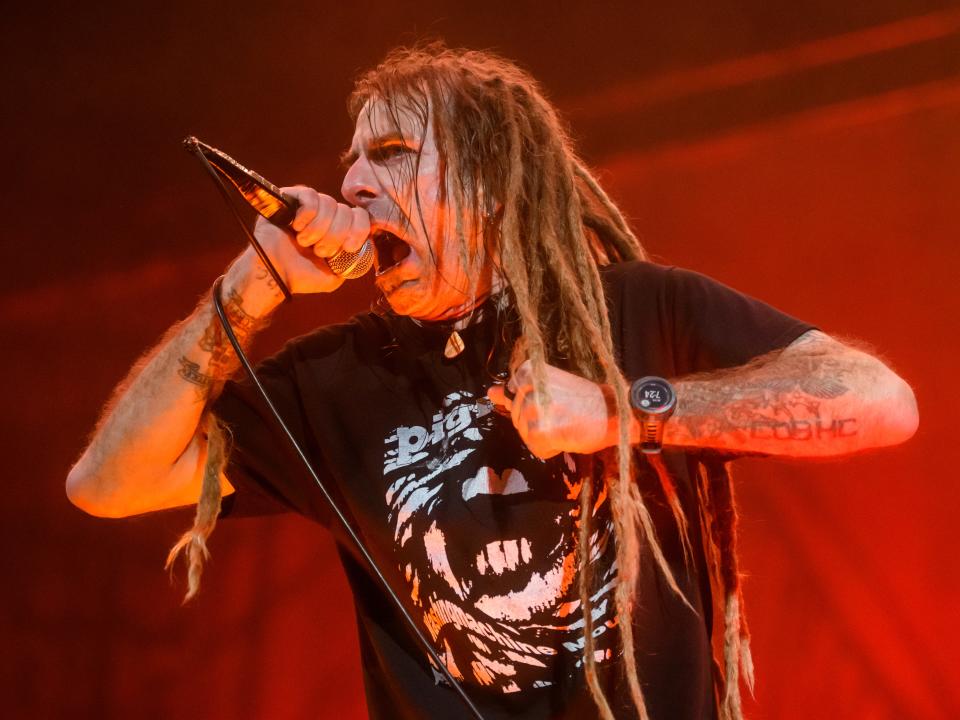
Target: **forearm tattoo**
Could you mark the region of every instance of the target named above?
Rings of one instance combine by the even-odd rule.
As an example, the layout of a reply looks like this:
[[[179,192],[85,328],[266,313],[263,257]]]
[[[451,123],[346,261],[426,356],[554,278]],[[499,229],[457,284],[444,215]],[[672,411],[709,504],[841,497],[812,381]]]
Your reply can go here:
[[[838,400],[850,392],[850,376],[857,371],[846,358],[842,359],[815,351],[782,355],[775,357],[776,362],[761,361],[730,372],[690,379],[676,418],[694,440],[706,443],[729,435],[753,441],[784,441],[797,442],[831,440],[856,436],[859,430],[859,421],[849,409],[838,412]]]
[[[273,276],[266,268],[260,265],[257,270],[255,276],[257,280],[265,281],[267,286],[272,290],[275,290],[280,296],[278,285],[275,278]]]
[[[181,378],[196,386],[197,400],[203,402],[210,396],[211,391],[231,375],[239,365],[239,361],[223,329],[218,316],[215,312],[197,344],[199,350],[209,354],[205,360],[194,360],[184,355],[178,359],[179,368],[178,373]],[[247,346],[254,334],[268,324],[266,319],[256,318],[248,314],[242,306],[242,298],[236,290],[231,290],[224,302],[224,309],[236,336],[242,346]]]

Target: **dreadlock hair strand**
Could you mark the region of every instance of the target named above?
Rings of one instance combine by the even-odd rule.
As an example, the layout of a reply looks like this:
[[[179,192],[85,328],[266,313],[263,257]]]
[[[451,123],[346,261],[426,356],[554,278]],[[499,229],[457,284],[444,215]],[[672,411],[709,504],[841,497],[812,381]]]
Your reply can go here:
[[[586,682],[603,719],[615,718],[598,677],[592,595],[596,592],[593,560],[595,495],[608,497],[612,519],[617,582],[614,597],[626,682],[637,717],[649,720],[637,666],[632,620],[643,550],[647,551],[672,591],[694,610],[679,586],[659,542],[653,520],[637,482],[629,433],[631,421],[627,381],[617,365],[600,268],[610,263],[647,259],[645,251],[618,207],[576,153],[563,123],[535,80],[517,66],[491,53],[455,50],[437,44],[395,51],[357,82],[348,107],[355,121],[367,105],[385,109],[398,129],[401,112],[413,111],[421,124],[421,141],[432,125],[438,152],[439,203],[454,215],[441,219],[440,238],[451,224],[455,243],[429,247],[435,261],[445,252],[457,252],[469,278],[477,274],[490,257],[519,319],[520,334],[512,352],[511,369],[529,359],[534,379],[534,399],[542,408],[550,404],[545,369],[549,363],[606,386],[618,421],[617,444],[589,459],[577,458],[580,492],[576,518],[580,608],[584,624],[583,665]],[[715,600],[723,619],[722,670],[718,670],[721,720],[742,720],[739,679],[752,689],[753,670],[736,559],[735,511],[732,481],[723,464],[701,464],[696,483],[699,517]],[[209,445],[194,527],[180,538],[166,560],[170,569],[181,554],[188,560],[188,601],[198,590],[207,543],[220,510],[220,475],[227,459],[228,436],[209,412],[200,423]],[[685,518],[676,489],[661,459],[647,460],[656,471],[679,532],[685,559],[692,556]],[[403,172],[419,173],[419,154]],[[420,197],[412,198],[423,222]],[[476,300],[476,289],[462,288]]]
[[[169,552],[165,564],[165,569],[172,574],[178,557],[184,555],[188,569],[187,577],[188,583],[183,602],[187,603],[198,594],[204,563],[210,556],[206,541],[213,531],[221,508],[222,492],[220,478],[229,456],[229,438],[228,431],[211,412],[207,411],[201,418],[199,429],[207,441],[207,454],[204,465],[200,494],[192,527],[182,535]]]
[[[399,106],[413,97],[425,97],[430,105],[438,151],[447,170],[447,183],[457,223],[457,239],[463,243],[461,218],[481,217],[480,203],[499,202],[499,233],[492,251],[518,314],[525,355],[532,367],[536,402],[545,407],[550,401],[546,386],[546,364],[554,364],[610,387],[620,427],[617,447],[601,454],[601,478],[608,488],[616,542],[617,583],[615,601],[626,677],[637,715],[647,717],[640,680],[637,674],[632,620],[642,543],[646,545],[673,591],[683,596],[658,542],[651,517],[633,475],[628,385],[616,362],[599,266],[610,261],[641,259],[646,255],[617,208],[575,154],[562,122],[533,79],[514,65],[491,54],[451,50],[436,45],[395,51],[377,68],[360,79],[350,105],[355,118],[368,102]],[[593,477],[582,472],[578,540],[581,610],[586,627],[583,660],[586,679],[598,707],[606,718],[611,710],[598,681],[592,633],[591,558]]]

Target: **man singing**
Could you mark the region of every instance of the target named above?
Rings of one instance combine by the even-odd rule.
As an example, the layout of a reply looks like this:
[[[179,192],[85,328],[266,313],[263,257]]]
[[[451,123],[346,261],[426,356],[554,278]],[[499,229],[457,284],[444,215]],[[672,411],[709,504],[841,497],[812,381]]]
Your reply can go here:
[[[342,282],[323,260],[374,239],[378,309],[294,340],[257,370],[276,406],[453,677],[488,718],[741,718],[740,681],[753,682],[736,560],[734,499],[725,463],[738,454],[832,456],[903,442],[916,431],[917,410],[911,389],[882,362],[778,311],[694,272],[651,264],[621,213],[577,156],[557,114],[529,74],[493,54],[431,47],[396,51],[358,81],[350,104],[356,123],[341,190],[346,204],[304,186],[284,189],[301,203],[290,233],[261,220],[255,231],[283,281],[295,293],[334,292]],[[191,557],[191,592],[195,592],[204,542],[216,517],[291,510],[336,529],[318,488],[298,463],[247,381],[231,381],[237,361],[207,300],[139,363],[120,387],[66,484],[70,500],[90,514],[115,517],[198,503],[197,522],[181,543]],[[374,718],[450,718],[467,716],[450,684],[415,643],[365,565],[341,545],[341,556],[356,600],[368,709]],[[232,263],[221,286],[228,317],[246,344],[283,301],[276,282],[250,249]]]

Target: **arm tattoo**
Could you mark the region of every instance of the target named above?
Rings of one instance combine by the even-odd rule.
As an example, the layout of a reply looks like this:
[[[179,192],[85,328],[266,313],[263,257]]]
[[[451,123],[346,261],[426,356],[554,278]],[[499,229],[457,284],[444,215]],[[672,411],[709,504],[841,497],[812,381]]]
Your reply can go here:
[[[257,270],[255,276],[257,280],[265,281],[268,287],[279,292],[277,283],[272,274],[264,267],[260,265]]]
[[[194,362],[190,360],[185,356],[181,356],[178,360],[180,367],[177,374],[186,381],[198,386],[203,391],[204,395],[213,384],[214,378],[210,375],[201,372],[199,363]],[[198,394],[202,391],[198,389]]]
[[[200,351],[210,354],[205,367],[201,365],[203,361],[198,362],[182,355],[178,360],[179,366],[178,375],[186,381],[196,386],[196,395],[198,402],[205,402],[212,392],[239,367],[239,361],[228,340],[218,317],[215,312],[197,344]],[[242,346],[247,346],[253,335],[268,324],[267,319],[253,317],[242,308],[242,298],[236,290],[231,290],[224,303],[224,309],[236,336]]]
[[[676,418],[694,440],[705,441],[731,435],[755,441],[815,441],[851,437],[858,433],[858,418],[851,415],[849,409],[838,414],[835,408],[823,415],[830,403],[850,393],[851,375],[858,371],[848,358],[841,358],[804,339],[794,344],[804,346],[801,351],[781,352],[759,358],[743,367],[706,375],[692,377],[681,400],[681,411]]]

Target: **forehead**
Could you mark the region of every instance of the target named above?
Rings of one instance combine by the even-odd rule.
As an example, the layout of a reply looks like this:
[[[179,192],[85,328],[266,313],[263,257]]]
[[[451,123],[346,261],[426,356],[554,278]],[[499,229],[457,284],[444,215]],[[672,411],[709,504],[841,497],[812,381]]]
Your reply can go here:
[[[358,150],[382,138],[400,135],[407,139],[416,139],[422,137],[429,137],[432,133],[432,124],[427,103],[419,104],[410,99],[403,99],[390,103],[380,99],[370,99],[365,102],[357,117],[352,144],[353,150]]]

